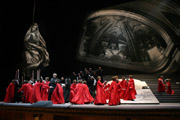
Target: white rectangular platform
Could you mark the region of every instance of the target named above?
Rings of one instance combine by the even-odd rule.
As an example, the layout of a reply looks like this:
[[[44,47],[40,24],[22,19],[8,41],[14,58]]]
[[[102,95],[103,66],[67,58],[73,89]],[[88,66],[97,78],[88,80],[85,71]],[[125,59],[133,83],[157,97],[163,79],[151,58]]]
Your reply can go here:
[[[136,99],[134,101],[130,100],[126,100],[128,101],[121,99],[121,104],[159,104],[159,102],[157,98],[155,96],[150,89],[140,89],[136,90],[137,92]]]

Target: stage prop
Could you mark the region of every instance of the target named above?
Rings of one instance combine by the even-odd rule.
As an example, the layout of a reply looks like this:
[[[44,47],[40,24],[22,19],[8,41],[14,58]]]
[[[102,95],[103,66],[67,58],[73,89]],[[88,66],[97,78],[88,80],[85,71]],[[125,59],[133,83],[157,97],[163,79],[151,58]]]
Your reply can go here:
[[[40,79],[40,69],[43,69],[48,66],[50,61],[49,56],[49,54],[46,49],[46,43],[42,36],[41,35],[39,30],[39,26],[35,21],[35,16],[36,0],[34,0],[33,3],[34,3],[33,6],[32,23],[32,24],[26,33],[24,39],[24,48],[22,54],[22,61],[19,66],[23,75],[24,79],[34,79],[34,76],[37,76],[37,79],[41,80]],[[35,72],[36,70],[37,72],[37,73]]]
[[[37,107],[51,107],[53,103],[51,102],[53,101],[39,101],[35,103],[30,106]]]
[[[79,45],[77,52],[77,59],[83,62],[115,68],[141,72],[146,73],[173,73],[178,71],[180,67],[180,33],[180,6],[179,2],[167,0],[162,1],[158,0],[138,0],[129,2],[95,11],[88,15],[84,23],[82,36],[80,40]]]
[[[23,66],[22,70],[25,74],[25,75],[30,77],[33,70],[41,69],[48,66],[49,64],[49,54],[46,49],[46,44],[44,40],[39,31],[39,28],[37,23],[33,23],[32,25],[27,32],[24,39],[24,43],[23,60]],[[37,77],[39,73],[38,71],[37,75]]]
[[[137,80],[139,79],[134,79],[135,87],[137,93],[136,97],[137,98],[133,100],[135,101],[127,100],[128,101],[121,99],[120,98],[121,104],[159,104],[159,101],[158,100],[149,87],[145,81]],[[111,84],[112,81],[108,81],[107,84]],[[120,82],[122,79],[119,79]]]

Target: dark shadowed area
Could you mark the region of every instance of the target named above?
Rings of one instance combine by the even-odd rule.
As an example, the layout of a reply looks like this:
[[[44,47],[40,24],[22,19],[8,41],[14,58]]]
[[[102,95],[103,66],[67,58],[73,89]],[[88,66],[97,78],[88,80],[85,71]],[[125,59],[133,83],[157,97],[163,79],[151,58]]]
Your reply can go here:
[[[46,46],[50,56],[50,62],[49,66],[42,70],[42,76],[52,76],[52,73],[56,72],[60,76],[66,76],[70,75],[73,71],[77,72],[85,67],[93,67],[95,70],[98,66],[85,63],[79,64],[76,58],[76,54],[77,44],[82,33],[83,22],[87,15],[92,12],[96,10],[115,5],[128,2],[134,0],[97,0],[99,1],[91,0],[87,0],[79,2],[75,1],[67,1],[53,0],[49,1],[43,0],[36,0],[35,5],[36,3],[35,11],[34,22],[37,22],[39,26],[39,30],[42,36],[46,42]],[[27,31],[31,25],[33,20],[33,7],[34,3],[33,0],[27,0],[19,1],[9,0],[1,3],[0,8],[1,22],[0,26],[1,40],[1,86],[0,100],[4,100],[5,91],[8,85],[15,76],[15,71],[18,69],[19,65],[22,61],[22,55],[24,38]],[[128,72],[127,70],[123,72]]]

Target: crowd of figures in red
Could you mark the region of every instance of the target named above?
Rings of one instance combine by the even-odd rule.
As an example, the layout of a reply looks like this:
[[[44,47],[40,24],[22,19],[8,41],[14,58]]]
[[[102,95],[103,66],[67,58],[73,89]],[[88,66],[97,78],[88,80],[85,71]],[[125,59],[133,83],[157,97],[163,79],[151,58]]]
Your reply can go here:
[[[172,90],[171,84],[171,80],[172,79],[168,78],[164,80],[164,76],[160,76],[160,78],[158,80],[158,92],[167,92],[165,93],[173,95],[174,94],[174,90]],[[166,87],[167,85],[167,89],[166,91]]]
[[[70,103],[75,104],[90,104],[101,105],[105,104],[112,105],[120,105],[121,103],[120,99],[127,100],[135,100],[136,98],[137,93],[135,89],[135,84],[132,75],[129,75],[129,77],[127,80],[124,75],[120,81],[118,77],[119,76],[113,76],[111,80],[108,80],[108,82],[103,80],[103,72],[101,67],[98,68],[98,69],[94,71],[90,68],[83,71],[80,71],[77,75],[74,71],[71,76],[71,77],[64,79],[64,77],[58,78],[56,73],[54,73],[52,78],[46,77],[45,80],[40,80],[38,79],[34,81],[30,80],[24,80],[22,85],[20,86],[18,82],[18,80],[12,80],[12,81],[7,88],[5,97],[4,102],[16,102],[31,103],[31,104],[35,103],[39,101],[52,101],[53,104],[62,104],[70,102]],[[158,80],[158,92],[165,92],[165,84],[163,83],[163,79],[161,76]],[[166,81],[167,87],[167,93],[169,94],[173,94],[174,92],[171,87],[170,79]]]

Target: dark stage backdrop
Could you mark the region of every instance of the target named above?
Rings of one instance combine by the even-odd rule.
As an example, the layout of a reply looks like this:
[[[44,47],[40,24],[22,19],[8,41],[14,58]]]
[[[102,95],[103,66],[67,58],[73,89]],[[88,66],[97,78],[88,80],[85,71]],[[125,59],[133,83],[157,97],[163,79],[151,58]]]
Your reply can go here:
[[[50,62],[49,67],[45,68],[42,72],[43,77],[47,76],[51,77],[53,72],[57,73],[59,77],[62,76],[66,76],[70,75],[73,71],[77,72],[82,69],[86,66],[92,66],[86,64],[80,64],[76,59],[76,50],[78,41],[82,33],[82,25],[85,18],[87,14],[95,10],[110,6],[127,2],[133,0],[89,0],[81,1],[57,0],[36,0],[36,4],[34,21],[38,23],[40,32],[42,36],[46,42],[47,50],[50,56]],[[5,91],[8,85],[14,77],[17,69],[22,60],[23,41],[26,33],[32,23],[33,5],[33,0],[23,0],[21,1],[9,0],[4,2],[0,6],[0,18],[1,48],[1,81],[0,86],[1,90],[0,95],[1,96],[0,100],[4,100]],[[98,66],[93,66],[95,68]]]

